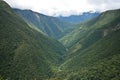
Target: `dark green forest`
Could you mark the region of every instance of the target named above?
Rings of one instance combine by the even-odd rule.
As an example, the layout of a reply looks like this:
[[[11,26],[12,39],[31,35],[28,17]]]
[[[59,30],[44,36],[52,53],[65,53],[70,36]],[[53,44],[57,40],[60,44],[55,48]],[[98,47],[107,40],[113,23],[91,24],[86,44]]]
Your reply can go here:
[[[106,11],[91,19],[80,23],[78,24],[74,24],[60,20],[59,18],[48,16],[38,13],[34,12],[30,10],[26,10],[12,9],[7,3],[2,0],[0,0],[0,80],[120,80],[120,9]]]

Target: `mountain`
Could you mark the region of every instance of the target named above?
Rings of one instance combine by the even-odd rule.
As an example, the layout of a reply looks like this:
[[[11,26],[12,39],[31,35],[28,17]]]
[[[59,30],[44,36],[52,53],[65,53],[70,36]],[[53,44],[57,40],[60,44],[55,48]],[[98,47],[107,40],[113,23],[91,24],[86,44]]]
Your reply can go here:
[[[96,41],[100,38],[102,37],[101,32],[103,30],[98,30],[98,29],[103,27],[104,29],[106,26],[110,26],[111,27],[115,25],[119,22],[119,15],[120,17],[119,12],[119,10],[112,10],[114,11],[109,11],[102,13],[97,17],[96,17],[91,20],[78,24],[76,28],[74,30],[67,34],[59,40],[68,48],[68,49],[73,47],[75,43],[76,44],[81,44],[81,47],[86,47],[84,46],[88,47],[87,46],[92,44],[92,42]],[[95,41],[92,41],[93,40]],[[80,45],[79,46],[80,48]]]
[[[40,30],[45,33],[49,36],[55,38],[60,38],[63,34],[64,36],[65,31],[73,26],[73,24],[63,21],[55,17],[47,16],[36,12],[30,11],[32,10],[27,10],[13,9],[15,12],[16,13],[25,20],[28,24],[29,25],[32,27],[37,28],[35,29]]]
[[[93,19],[78,25],[78,27],[70,33],[65,36],[62,40],[66,40],[62,42],[64,43],[66,41],[67,48],[68,47],[70,47],[68,53],[66,54],[66,58],[59,68],[59,71],[55,78],[58,80],[119,80],[120,78],[120,68],[119,70],[120,62],[120,22],[120,9],[116,10],[112,10],[101,13],[99,16]],[[70,45],[72,46],[69,46]]]
[[[60,42],[55,39],[48,36],[48,34],[43,31],[42,28],[47,25],[50,28],[50,25],[54,23],[52,23],[54,17],[50,17],[50,19],[47,18],[50,16],[47,16],[40,14],[27,10],[20,11],[20,13],[16,11],[16,12],[11,9],[9,5],[2,0],[0,0],[0,80],[119,80],[120,78],[120,23],[120,9],[114,10],[110,10],[102,13],[98,16],[90,20],[88,20],[79,24],[77,24],[75,28],[70,28],[70,32],[69,30],[66,35],[61,38],[60,37]],[[46,25],[40,26],[38,28],[37,23],[41,24],[41,22],[36,22],[41,19],[36,19],[35,15],[37,14],[39,17],[42,15],[42,21],[43,23],[43,20]],[[22,12],[24,13],[24,11],[29,13],[30,12],[30,14],[25,13],[25,17],[21,17],[23,16]],[[65,28],[62,28],[64,32]],[[52,27],[51,29],[54,30]],[[26,16],[28,15],[29,17]],[[55,20],[56,21],[59,19]],[[59,22],[62,25],[61,23]]]
[[[76,24],[82,22],[86,21],[98,16],[100,13],[98,12],[84,12],[83,14],[79,15],[73,15],[65,17],[63,16],[58,17],[59,19],[67,22],[76,23]]]
[[[63,54],[66,52],[64,46],[56,40],[51,38],[50,38],[39,31],[30,27],[29,25],[12,10],[8,4],[1,0],[0,1],[0,79],[3,78],[6,80],[44,80],[52,75],[53,75],[56,70],[56,69],[62,61],[63,59]]]

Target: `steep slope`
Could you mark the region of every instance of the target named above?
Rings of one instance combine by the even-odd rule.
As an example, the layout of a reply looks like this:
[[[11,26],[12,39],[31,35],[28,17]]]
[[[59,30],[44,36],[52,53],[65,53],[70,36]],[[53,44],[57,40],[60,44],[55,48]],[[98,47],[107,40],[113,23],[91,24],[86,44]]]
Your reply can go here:
[[[102,37],[103,37],[103,34],[100,34],[103,32],[101,32],[102,30],[97,31],[99,30],[97,29],[104,27],[104,29],[107,25],[107,27],[109,26],[111,27],[115,25],[119,22],[120,18],[120,10],[115,10],[111,11],[108,11],[101,14],[97,17],[93,19],[83,23],[79,24],[78,23],[78,27],[70,33],[66,34],[65,36],[60,39],[60,40],[67,48],[71,48],[75,46],[75,43],[80,49],[80,47],[83,48],[89,46],[93,42],[97,40]],[[93,34],[95,35],[90,35]]]
[[[59,80],[66,78],[64,79],[71,80],[119,80],[120,78],[120,67],[119,69],[120,63],[120,46],[119,48],[120,44],[120,30],[116,31],[110,35],[107,36],[98,41],[94,44],[88,48],[86,49],[81,52],[73,53],[76,54],[77,54],[77,56],[73,56],[73,57],[67,60],[62,64],[60,68],[61,72],[59,72],[58,77],[59,75],[61,79]]]
[[[63,16],[57,17],[60,19],[64,21],[74,23],[75,24],[86,21],[98,16],[100,13],[98,12],[84,12],[83,14],[79,15],[73,15],[65,17]]]
[[[34,12],[30,10],[24,10],[14,9],[14,11],[22,17],[27,23],[33,27],[37,27],[39,29],[43,32],[50,36],[50,37],[59,38],[62,36],[67,29],[72,27],[73,25],[73,24],[59,20],[59,19],[54,17],[48,16],[38,13]]]
[[[8,4],[7,5],[4,1],[0,0],[0,77],[1,79],[1,75],[4,79],[13,80],[45,80],[45,78],[49,77],[53,74],[56,69],[57,66],[61,63],[62,59],[63,56],[62,56],[65,51],[64,47],[57,41],[48,37],[45,35],[28,26],[27,23],[25,23],[23,19],[22,19],[12,11]]]
[[[85,34],[86,36],[79,38],[78,43],[77,41],[73,48],[71,48],[67,55],[67,58],[65,62],[59,67],[59,71],[57,75],[57,77],[54,77],[58,80],[65,80],[63,79],[70,80],[119,80],[120,78],[120,67],[119,69],[120,63],[120,13],[120,9],[116,10],[114,10],[105,12],[103,13],[98,17],[85,23],[88,23],[83,25],[86,25],[84,29],[86,30],[87,28],[87,32],[80,34],[80,32],[78,32],[80,37]],[[79,42],[80,46],[79,48],[78,44]],[[80,25],[78,28],[81,27]]]

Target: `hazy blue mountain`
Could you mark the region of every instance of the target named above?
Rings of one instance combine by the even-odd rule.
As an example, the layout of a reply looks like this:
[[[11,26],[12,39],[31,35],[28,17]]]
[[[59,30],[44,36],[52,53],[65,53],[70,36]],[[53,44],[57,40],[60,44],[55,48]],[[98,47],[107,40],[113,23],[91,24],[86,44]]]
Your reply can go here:
[[[78,23],[86,21],[98,16],[100,13],[98,12],[84,12],[83,14],[79,15],[73,15],[66,17],[62,16],[58,17],[60,19],[64,21],[74,23]]]

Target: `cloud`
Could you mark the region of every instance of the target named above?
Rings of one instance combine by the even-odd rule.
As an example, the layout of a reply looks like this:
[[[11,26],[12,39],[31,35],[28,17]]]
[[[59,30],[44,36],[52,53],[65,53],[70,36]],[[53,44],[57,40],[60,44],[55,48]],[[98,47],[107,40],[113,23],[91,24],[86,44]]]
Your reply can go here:
[[[119,8],[120,2],[120,0],[5,0],[10,6],[14,8],[25,9],[30,9],[37,12],[52,16],[57,16],[62,15],[64,16],[80,14],[83,12],[92,11],[104,11],[106,10]]]
[[[112,9],[116,9],[120,8],[120,0],[88,0],[89,4],[93,5],[95,10],[100,11],[100,12]]]

